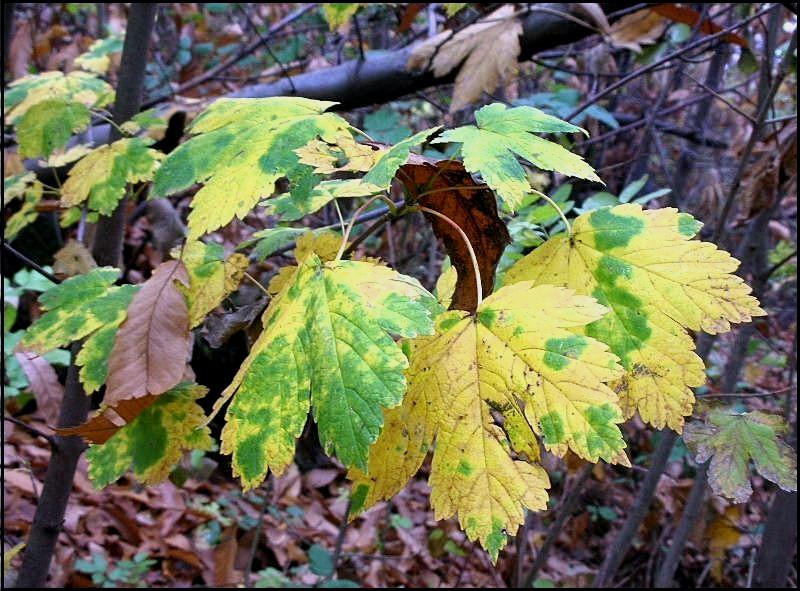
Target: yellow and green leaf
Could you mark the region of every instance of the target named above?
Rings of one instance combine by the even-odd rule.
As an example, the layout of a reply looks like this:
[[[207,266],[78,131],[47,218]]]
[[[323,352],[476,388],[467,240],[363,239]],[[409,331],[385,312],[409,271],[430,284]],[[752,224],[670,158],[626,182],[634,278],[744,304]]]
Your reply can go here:
[[[593,168],[580,157],[557,144],[539,137],[534,133],[565,133],[582,132],[580,128],[528,106],[509,108],[498,102],[482,108],[475,113],[477,126],[469,125],[446,131],[431,143],[457,142],[462,144],[461,151],[465,168],[470,172],[480,174],[483,179],[503,200],[510,210],[517,209],[531,189],[527,174],[517,159],[521,158],[538,168],[592,181],[600,181]]]
[[[104,215],[110,215],[124,195],[128,184],[147,181],[152,179],[163,157],[162,153],[149,147],[148,141],[140,138],[126,138],[97,148],[80,160],[70,171],[69,176],[62,188],[62,202],[67,206],[75,206],[87,201],[90,209]]]
[[[542,509],[546,506],[548,477],[540,465],[512,457],[512,448],[534,462],[539,459],[538,438],[550,450],[562,456],[569,449],[589,461],[617,462],[625,445],[618,425],[623,419],[615,393],[605,384],[621,374],[616,358],[602,342],[572,332],[605,315],[606,309],[592,298],[555,286],[536,286],[527,282],[505,287],[483,301],[474,317],[462,311],[445,312],[437,319],[436,336],[416,340],[411,347],[408,390],[403,406],[386,412],[386,427],[371,452],[367,471],[351,470],[356,509],[362,510],[400,490],[422,462],[435,433],[436,440],[431,477],[431,502],[438,520],[457,515],[470,540],[479,540],[495,560],[509,533],[513,534],[523,521],[525,508]],[[389,466],[403,467],[390,473]]]
[[[410,337],[430,333],[433,327],[428,306],[432,298],[415,280],[401,275],[384,266],[359,261],[337,261],[324,263],[313,253],[302,258],[297,270],[266,311],[263,320],[264,329],[230,386],[225,391],[216,408],[233,395],[222,437],[222,452],[233,455],[233,469],[247,489],[258,486],[269,469],[279,475],[293,459],[295,441],[302,431],[309,409],[313,409],[322,443],[329,453],[335,453],[345,465],[366,467],[369,446],[376,440],[383,424],[382,409],[398,406],[406,389],[404,371],[409,363],[392,335]]]
[[[610,310],[609,314],[587,326],[582,332],[607,344],[620,359],[627,373],[612,384],[627,418],[637,411],[644,420],[658,428],[667,426],[680,432],[685,417],[691,413],[694,401],[692,389],[705,383],[704,367],[686,330],[702,330],[714,334],[730,330],[730,323],[746,322],[765,313],[742,279],[733,274],[740,262],[710,243],[691,240],[702,225],[691,216],[671,209],[645,211],[637,203],[610,207],[580,215],[574,223],[572,236],[560,235],[552,238],[510,268],[505,275],[506,284],[530,280],[537,282],[570,287],[579,293],[593,296]]]
[[[37,103],[27,110],[17,123],[16,128],[20,155],[25,157],[50,156],[53,152],[66,146],[72,135],[86,128],[90,122],[90,111],[84,104],[77,102],[68,102],[62,99],[48,99]]]
[[[89,477],[96,488],[104,487],[120,478],[130,468],[138,480],[144,484],[155,484],[166,479],[185,451],[192,449],[209,450],[213,444],[208,426],[202,426],[206,418],[202,409],[196,401],[206,395],[207,388],[185,381],[163,394],[129,423],[123,426],[104,443],[91,445],[87,453],[89,465]]]
[[[85,72],[75,71],[65,75],[59,71],[50,71],[39,74],[26,76],[12,82],[3,95],[3,112],[8,124],[15,125],[26,112],[35,105],[45,100],[58,99],[70,103],[79,103],[91,108],[104,107],[114,100],[114,91],[110,85],[93,74]]]
[[[42,354],[82,339],[86,339],[77,357],[77,364],[81,366],[80,377],[88,394],[96,391],[105,381],[108,369],[108,360],[119,325],[126,319],[128,305],[139,287],[131,285],[117,286],[112,285],[119,275],[118,270],[111,267],[93,269],[90,273],[70,278],[41,294],[39,302],[45,313],[27,329],[21,343],[25,349]]]
[[[23,229],[35,221],[38,216],[37,207],[42,198],[43,188],[42,184],[34,178],[29,184],[30,179],[26,176],[13,182],[12,187],[11,197],[4,195],[4,199],[13,199],[18,195],[18,191],[22,191],[24,198],[19,210],[6,220],[4,231],[4,238],[12,242]]]
[[[349,128],[348,122],[336,114],[324,112],[335,103],[292,97],[273,97],[261,99],[218,99],[193,122],[191,130],[195,136],[180,146],[168,156],[154,177],[153,196],[166,196],[200,182],[203,186],[193,198],[189,218],[189,238],[193,239],[223,226],[236,217],[242,219],[260,200],[275,194],[275,182],[285,177],[290,180],[290,192],[298,198],[309,193],[320,180],[310,166],[302,164],[294,151],[318,137],[327,142],[333,142],[337,136]]]
[[[249,262],[246,256],[235,253],[226,258],[222,245],[211,243],[207,244],[197,241],[189,241],[181,252],[173,252],[173,256],[180,257],[186,266],[189,277],[189,286],[178,285],[186,297],[189,310],[189,329],[194,328],[202,322],[206,315],[219,305],[231,293],[236,291],[247,269]]]
[[[120,35],[115,35],[106,38],[97,40],[92,43],[87,51],[75,58],[74,64],[83,70],[99,74],[105,74],[109,68],[111,55],[122,51],[124,42],[124,37]]]

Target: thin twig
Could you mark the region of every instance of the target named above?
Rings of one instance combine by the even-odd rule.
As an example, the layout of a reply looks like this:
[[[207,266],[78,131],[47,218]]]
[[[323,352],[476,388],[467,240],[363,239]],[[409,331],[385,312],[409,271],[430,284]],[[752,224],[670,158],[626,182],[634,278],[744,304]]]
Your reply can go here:
[[[750,17],[740,22],[720,30],[716,33],[702,38],[681,48],[669,54],[663,58],[640,68],[587,99],[564,119],[570,121],[589,107],[619,88],[672,60],[722,37],[733,31],[742,27],[774,8],[770,6]],[[788,51],[787,55],[794,52]]]
[[[57,442],[53,436],[43,432],[37,428],[15,417],[4,414],[3,419],[26,430],[33,435],[44,439],[53,447],[57,446]]]
[[[167,99],[172,94],[181,94],[204,83],[237,63],[254,52],[275,34],[317,6],[316,2],[303,5],[270,27],[265,36],[260,36],[242,49],[234,56],[196,77],[187,81],[176,88],[172,93],[155,98],[142,105],[143,110],[149,108]]]
[[[12,246],[5,240],[3,242],[3,248],[30,267],[38,273],[52,282],[56,284],[61,283],[61,280],[56,277],[41,266],[25,255]]]

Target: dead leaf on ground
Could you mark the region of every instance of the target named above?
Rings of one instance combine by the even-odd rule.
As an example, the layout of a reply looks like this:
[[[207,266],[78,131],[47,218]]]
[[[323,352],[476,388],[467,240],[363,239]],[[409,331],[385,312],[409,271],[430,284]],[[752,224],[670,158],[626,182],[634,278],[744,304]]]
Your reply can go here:
[[[53,367],[44,357],[30,351],[20,350],[14,353],[16,359],[22,368],[29,382],[29,388],[36,400],[38,411],[49,425],[55,426],[57,423],[64,390]]]

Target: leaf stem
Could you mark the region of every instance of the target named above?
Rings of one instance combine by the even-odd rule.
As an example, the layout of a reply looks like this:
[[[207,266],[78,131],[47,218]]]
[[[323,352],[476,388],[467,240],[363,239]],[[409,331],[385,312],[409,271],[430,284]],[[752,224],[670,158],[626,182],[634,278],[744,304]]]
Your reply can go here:
[[[269,291],[257,280],[245,270],[244,275],[245,279],[246,278],[259,288],[259,289],[269,297],[270,297]]]
[[[338,262],[341,258],[346,248],[347,242],[357,219],[360,214],[368,207],[378,199],[382,199],[384,197],[380,194],[374,196],[369,199],[355,211],[350,222],[347,227],[344,233],[341,245],[334,260]]]
[[[558,205],[558,204],[545,194],[535,189],[532,189],[533,193],[537,194],[544,199],[556,210],[564,224],[567,230],[569,237],[571,238],[573,234],[571,225],[565,215],[562,209]]]
[[[432,209],[422,206],[418,206],[418,210],[429,213],[442,219],[453,227],[460,235],[464,241],[468,250],[473,266],[476,279],[477,307],[480,307],[483,300],[483,294],[480,270],[475,252],[465,232],[452,219],[441,213]]]

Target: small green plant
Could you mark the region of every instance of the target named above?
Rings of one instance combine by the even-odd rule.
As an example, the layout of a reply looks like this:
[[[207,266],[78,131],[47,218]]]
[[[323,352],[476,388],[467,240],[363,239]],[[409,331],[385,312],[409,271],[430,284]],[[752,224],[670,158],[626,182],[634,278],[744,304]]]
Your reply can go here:
[[[106,588],[118,587],[122,585],[136,587],[145,586],[144,577],[156,563],[156,560],[149,558],[147,553],[139,552],[131,560],[122,560],[112,566],[107,557],[101,553],[93,554],[90,560],[80,559],[76,561],[74,567],[76,571],[90,575],[96,585]]]

